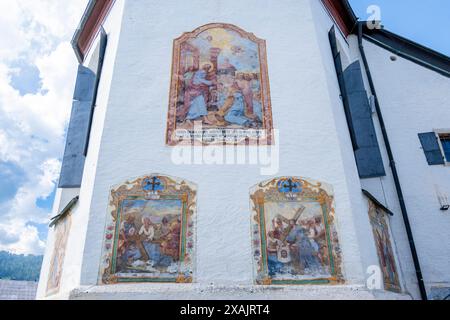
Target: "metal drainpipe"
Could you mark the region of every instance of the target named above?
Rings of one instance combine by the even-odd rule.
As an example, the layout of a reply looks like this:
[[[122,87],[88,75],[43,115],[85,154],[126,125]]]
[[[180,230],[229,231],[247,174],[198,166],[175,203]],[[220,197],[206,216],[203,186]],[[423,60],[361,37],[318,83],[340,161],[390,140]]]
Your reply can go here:
[[[427,294],[423,278],[420,264],[414,240],[406,206],[396,166],[395,160],[393,155],[384,121],[378,99],[365,52],[362,39],[363,33],[363,22],[361,20],[358,24],[358,39],[359,47],[362,58],[371,90],[374,97],[376,110],[381,128],[384,141],[389,159],[391,169],[400,205],[405,227],[414,264],[419,287],[422,300],[428,300]]]

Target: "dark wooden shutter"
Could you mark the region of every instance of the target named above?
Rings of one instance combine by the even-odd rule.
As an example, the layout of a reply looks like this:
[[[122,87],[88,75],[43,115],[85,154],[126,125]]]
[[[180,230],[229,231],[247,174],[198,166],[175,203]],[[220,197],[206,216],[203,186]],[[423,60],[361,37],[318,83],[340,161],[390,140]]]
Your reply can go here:
[[[95,71],[81,65],[79,66],[73,101],[72,111],[66,140],[66,144],[60,178],[59,184],[59,188],[77,188],[81,186],[86,154],[88,148],[93,117],[99,83],[103,66],[103,62],[107,43],[107,37],[105,31],[102,29],[99,48],[97,56],[92,58],[97,60],[97,67]]]
[[[439,145],[438,138],[434,132],[430,132],[428,133],[422,133],[418,135],[424,152],[429,165],[441,165],[445,164],[444,156],[443,155],[441,149]]]
[[[346,97],[348,101],[349,111],[351,115],[352,127],[354,131],[357,147],[355,151],[355,155],[360,178],[369,178],[385,176],[386,174],[376,133],[372,117],[372,113],[363,80],[361,67],[359,61],[357,61],[348,66],[344,73],[344,79],[346,91]]]
[[[78,68],[78,72],[69,126],[66,139],[66,144],[59,183],[59,188],[76,188],[81,186],[81,181],[83,173],[85,160],[84,151],[85,142],[87,137],[89,117],[91,112],[95,80],[96,76],[90,69],[80,65]]]
[[[386,175],[372,117],[372,113],[363,80],[361,67],[358,61],[354,62],[344,72],[343,70],[341,58],[336,39],[335,28],[333,27],[329,33],[329,39],[341,93],[345,113],[356,160],[358,170],[360,178],[370,178],[384,176]]]

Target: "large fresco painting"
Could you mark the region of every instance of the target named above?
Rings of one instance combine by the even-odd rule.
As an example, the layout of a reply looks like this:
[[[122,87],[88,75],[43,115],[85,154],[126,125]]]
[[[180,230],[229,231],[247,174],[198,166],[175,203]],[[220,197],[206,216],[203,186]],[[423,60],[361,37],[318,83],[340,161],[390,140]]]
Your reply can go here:
[[[174,145],[199,141],[204,144],[218,142],[227,143],[272,144],[272,117],[267,65],[265,41],[258,38],[233,25],[216,23],[203,26],[190,33],[186,33],[174,41],[172,77],[169,107],[167,135],[167,145]],[[196,129],[200,126],[201,132]],[[225,139],[220,141],[221,136]]]
[[[54,231],[54,237],[55,237],[53,253],[51,258],[49,275],[47,283],[46,294],[48,296],[53,295],[58,293],[60,289],[62,276],[66,250],[71,223],[71,215],[70,213],[56,223]]]
[[[393,248],[391,243],[389,227],[387,219],[387,213],[370,200],[369,201],[369,216],[377,249],[377,252],[381,269],[383,275],[384,289],[395,292],[401,292],[401,288]]]
[[[112,189],[110,197],[108,223],[105,234],[103,264],[101,270],[101,284],[137,282],[189,283],[193,281],[194,253],[194,222],[196,207],[196,189],[194,185],[184,180],[160,175],[149,175],[125,183]]]
[[[252,223],[253,227],[253,249],[256,283],[262,285],[268,285],[335,284],[343,282],[341,266],[341,254],[335,224],[334,208],[332,191],[330,186],[306,179],[291,177],[284,177],[259,184],[251,191],[251,200],[253,211]]]

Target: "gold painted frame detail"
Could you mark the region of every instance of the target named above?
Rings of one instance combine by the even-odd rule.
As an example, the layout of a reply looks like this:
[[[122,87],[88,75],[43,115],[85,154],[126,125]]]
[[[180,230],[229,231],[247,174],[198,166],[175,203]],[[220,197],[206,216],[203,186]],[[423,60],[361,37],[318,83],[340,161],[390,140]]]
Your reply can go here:
[[[368,198],[369,210],[369,217],[372,228],[380,266],[382,273],[385,290],[391,291],[399,294],[402,291],[399,276],[398,269],[391,241],[390,230],[387,214],[383,209],[379,207],[372,201]]]
[[[339,284],[344,282],[342,271],[341,251],[335,226],[335,214],[333,193],[331,186],[307,179],[292,177],[283,177],[260,183],[251,190],[254,271],[256,285],[296,285],[319,284]],[[316,261],[314,272],[312,260]],[[313,250],[313,240],[309,240],[313,238],[316,243]],[[320,228],[321,232],[314,233]],[[310,252],[310,257],[305,253]]]
[[[234,25],[222,23],[212,23],[200,27],[191,32],[186,33],[174,40],[173,47],[173,55],[169,101],[169,106],[166,137],[166,144],[170,146],[192,144],[196,142],[206,145],[218,142],[222,144],[233,144],[274,145],[273,124],[271,100],[267,61],[266,42],[265,40],[257,38],[253,33],[249,33]],[[195,39],[205,32],[209,30],[219,28],[235,32],[244,39],[247,39],[257,45],[258,49],[259,75],[254,79],[259,81],[260,91],[260,100],[262,111],[262,126],[257,128],[248,129],[236,128],[231,129],[222,126],[224,122],[221,110],[217,110],[208,114],[207,118],[211,119],[217,115],[221,120],[217,123],[222,123],[222,125],[212,125],[212,127],[202,125],[203,130],[199,131],[195,127],[192,129],[177,128],[177,113],[179,113],[179,105],[180,93],[184,88],[184,66],[182,66],[182,48],[188,47],[193,48],[187,41]],[[211,48],[212,52],[216,49],[216,56],[209,61],[213,71],[218,66],[218,56],[220,49],[216,48]],[[197,70],[201,67],[197,60],[196,65]],[[176,131],[181,131],[181,135]]]
[[[197,191],[194,184],[182,179],[156,174],[138,178],[112,188],[110,195],[108,220],[104,239],[102,264],[100,269],[99,284],[130,283],[140,283],[144,282],[157,283],[192,283],[194,275],[195,255],[195,220]],[[136,249],[134,255],[139,251],[137,261],[141,261],[139,266],[133,265],[136,270],[125,273],[121,270],[119,257],[123,256],[123,242],[132,242]],[[179,203],[176,215],[170,217],[152,208],[153,217],[159,216],[163,221],[158,224],[150,221],[148,203],[160,210],[167,210],[164,203]],[[163,256],[162,252],[169,250],[168,255],[176,256],[163,271],[153,266],[155,259],[149,249],[154,251],[155,245],[158,245],[158,260]],[[124,240],[123,228],[128,221],[127,215],[133,215],[134,226],[133,237],[129,236],[131,232],[129,226]],[[144,220],[148,217],[153,233],[151,241],[146,238],[149,233],[144,233]],[[140,203],[139,208],[132,213],[124,209],[128,204],[133,203]],[[165,218],[166,223],[167,232],[162,231]],[[174,240],[177,246],[171,246]],[[160,233],[159,239],[154,235]],[[166,271],[171,267],[173,271]],[[178,235],[178,239],[172,235]],[[139,223],[141,228],[139,232]],[[147,264],[142,263],[144,260]]]
[[[66,251],[72,220],[70,211],[66,216],[56,223],[54,231],[54,238],[55,236],[54,247],[52,257],[50,263],[50,267],[46,290],[46,295],[49,296],[56,294],[60,291],[62,277]]]

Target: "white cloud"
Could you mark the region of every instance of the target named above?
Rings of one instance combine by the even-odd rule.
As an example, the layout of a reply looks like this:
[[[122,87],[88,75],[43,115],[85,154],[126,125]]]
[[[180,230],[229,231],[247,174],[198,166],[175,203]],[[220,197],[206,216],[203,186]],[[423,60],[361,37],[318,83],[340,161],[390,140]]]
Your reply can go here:
[[[26,47],[27,42],[26,35],[22,28],[19,27],[18,23],[20,23],[20,8],[15,1],[0,0],[0,25],[2,44],[0,48],[0,60],[15,58],[16,54],[24,50]]]
[[[43,253],[44,239],[40,239],[38,231],[34,224],[47,223],[51,213],[37,206],[35,201],[45,198],[52,193],[59,173],[60,160],[64,147],[64,133],[70,113],[77,63],[75,56],[71,48],[70,40],[88,0],[39,0],[0,0],[0,36],[2,40],[0,46],[0,161],[13,163],[21,168],[26,174],[26,180],[19,188],[15,197],[0,205],[0,249],[21,253]],[[18,58],[30,65],[35,65],[39,70],[42,82],[42,90],[35,94],[27,94],[23,96],[11,85],[12,64]]]

